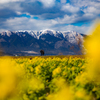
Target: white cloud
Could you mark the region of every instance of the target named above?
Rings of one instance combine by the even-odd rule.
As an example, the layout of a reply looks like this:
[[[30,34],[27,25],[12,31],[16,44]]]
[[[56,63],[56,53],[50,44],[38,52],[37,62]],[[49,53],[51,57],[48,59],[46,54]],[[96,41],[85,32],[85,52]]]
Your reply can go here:
[[[89,5],[90,5],[91,1],[92,0],[71,0],[72,4],[79,7],[85,7]]]
[[[78,26],[70,25],[64,26],[66,25],[62,25],[56,20],[38,20],[30,18],[30,19],[25,17],[17,18],[18,17],[14,18],[12,20],[12,18],[7,20],[4,24],[6,26],[3,26],[7,28],[5,29],[0,29],[0,31],[9,30],[13,31],[20,30],[38,30],[36,31],[47,29],[51,29],[59,31],[63,31],[72,30],[82,33],[85,33],[88,29],[90,27],[84,26],[86,25],[82,26]],[[60,26],[55,26],[58,25]]]
[[[45,7],[51,7],[55,5],[55,0],[28,0],[30,1],[26,0],[0,0],[0,4],[8,3],[13,2],[25,2],[23,1],[30,2],[34,2],[38,1],[42,3],[44,6]]]
[[[68,15],[64,15],[64,17],[62,18],[57,18],[54,20],[57,20],[59,24],[69,24],[73,23],[79,19],[79,16],[76,14],[74,14],[70,16]]]
[[[21,12],[23,9],[20,5],[19,3],[15,3],[15,2],[14,3],[7,3],[8,4],[4,3],[2,4],[0,3],[0,9],[5,9],[6,10],[6,9],[11,9],[12,11],[14,11],[14,12]],[[0,1],[1,2],[1,1]],[[5,12],[6,13],[6,12]]]
[[[17,15],[21,15],[22,13],[20,11],[16,11],[16,13]]]
[[[88,6],[94,6],[92,7],[100,8],[100,2],[90,2],[90,5]]]
[[[55,2],[55,0],[37,0],[41,2],[42,2],[45,7],[50,7],[54,6]]]
[[[80,26],[76,26],[70,25],[65,26],[62,24],[69,24],[74,23],[80,21],[95,19],[96,18],[99,13],[100,15],[100,3],[94,2],[90,0],[73,0],[73,1],[72,5],[68,3],[66,4],[61,4],[62,8],[60,9],[63,11],[72,13],[72,15],[67,15],[67,12],[66,15],[65,14],[63,18],[58,18],[60,17],[53,19],[42,20],[42,17],[40,17],[44,14],[45,14],[47,13],[43,13],[42,15],[37,15],[40,19],[41,20],[32,19],[35,15],[32,15],[26,11],[22,12],[24,8],[23,9],[20,5],[20,3],[16,3],[17,2],[16,1],[20,2],[21,1],[34,2],[38,1],[42,3],[46,8],[45,9],[48,7],[53,7],[55,5],[56,7],[55,2],[55,0],[28,0],[30,1],[25,0],[0,0],[0,9],[8,8],[14,11],[19,15],[24,14],[31,16],[31,18],[24,17],[20,18],[22,17],[18,18],[18,17],[7,19],[5,23],[4,22],[5,27],[8,27],[4,30],[26,30],[24,29],[31,30],[35,30],[52,29],[65,31],[68,30],[74,30],[80,32],[84,32],[86,31],[88,27],[84,26],[78,27]],[[84,14],[80,16],[76,13],[80,11],[80,7],[81,9],[84,13]],[[61,0],[62,3],[66,2],[66,0]],[[9,3],[7,4],[2,4],[4,3]],[[12,2],[16,2],[14,3],[10,3]],[[5,29],[0,29],[3,30]]]
[[[71,0],[71,4],[80,8],[82,9],[80,10],[85,10],[86,12],[86,10],[90,13],[91,12],[92,13],[93,11],[93,14],[96,10],[96,14],[100,9],[100,0]],[[90,10],[90,11],[89,12],[89,10]]]
[[[98,14],[100,14],[100,9],[96,9],[98,8],[92,6],[88,7],[82,11],[86,12],[85,13]]]
[[[54,20],[38,20],[30,18],[30,19],[25,17],[17,18],[18,17],[14,18],[12,20],[12,18],[7,20],[4,24],[6,25],[4,26],[8,28],[5,30],[9,29],[8,30],[10,29],[11,31],[18,30],[39,30],[51,28],[52,30],[52,26],[53,26],[58,23]]]
[[[0,0],[0,4],[5,3],[14,2],[21,1],[25,1],[23,0]]]
[[[67,5],[63,5],[61,9],[62,10],[66,12],[68,12],[75,13],[79,11],[79,8],[71,5],[69,4],[65,4]]]
[[[61,3],[66,3],[66,0],[61,0]]]
[[[30,0],[30,2],[34,2],[38,1],[42,3],[44,6],[44,7],[48,7],[46,8],[51,7],[55,5],[55,1],[57,0]],[[26,1],[27,1],[28,0],[26,0]]]
[[[87,21],[93,20],[98,17],[97,16],[97,15],[93,13],[85,13],[84,15],[80,16],[78,14],[66,15],[68,14],[64,15],[64,17],[63,18],[59,18],[59,17],[55,19],[58,23],[59,24],[69,24],[76,23],[81,21],[85,21],[89,20]]]
[[[55,30],[59,30],[60,28],[60,31],[65,31],[69,30],[74,31],[85,34],[87,34],[88,29],[89,31],[90,26],[88,26],[88,27],[84,25],[82,26],[78,26],[70,25],[66,25],[68,26],[64,26],[56,27]]]

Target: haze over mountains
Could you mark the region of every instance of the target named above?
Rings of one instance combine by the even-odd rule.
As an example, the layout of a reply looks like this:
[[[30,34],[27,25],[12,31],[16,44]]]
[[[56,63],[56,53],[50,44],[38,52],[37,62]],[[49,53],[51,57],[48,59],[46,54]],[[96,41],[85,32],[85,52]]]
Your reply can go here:
[[[63,32],[51,30],[42,30],[40,31],[11,31],[1,32],[0,35],[0,47],[1,49],[5,54],[12,55],[26,56],[33,55],[40,55],[40,51],[42,48],[45,52],[45,55],[59,55],[57,54],[66,55],[73,55],[82,54],[81,51],[81,50],[83,39],[85,35],[83,34],[72,31],[63,31]]]

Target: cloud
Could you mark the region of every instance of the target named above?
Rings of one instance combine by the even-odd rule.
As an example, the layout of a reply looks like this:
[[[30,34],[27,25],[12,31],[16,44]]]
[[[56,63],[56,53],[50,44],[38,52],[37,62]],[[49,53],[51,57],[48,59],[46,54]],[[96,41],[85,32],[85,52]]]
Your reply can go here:
[[[14,18],[11,18],[6,21],[5,22],[4,24],[6,28],[6,30],[10,30],[9,29],[13,31],[18,30],[40,30],[44,29],[49,28],[55,25],[57,22],[53,20],[38,20],[30,18],[23,17],[17,18],[18,17]]]
[[[82,22],[85,23],[83,22],[87,22],[95,20],[97,17],[97,15],[93,13],[85,13],[81,15],[75,14],[69,15],[65,14],[63,18],[55,18],[56,21],[60,24],[70,24]]]
[[[88,13],[91,15],[93,15],[93,13],[95,13],[97,17],[99,13],[100,15],[100,10],[99,12],[100,7],[100,3],[94,2],[95,3],[91,2],[90,3],[86,0],[83,1],[81,0],[75,1],[77,0],[72,1],[74,0],[71,0],[72,4],[67,3],[65,4],[60,4],[58,3],[54,0],[32,0],[21,2],[24,0],[19,0],[21,1],[6,3],[8,4],[0,4],[1,13],[5,10],[6,12],[4,13],[8,12],[8,8],[11,13],[12,10],[12,13],[12,14],[7,15],[6,13],[6,16],[13,17],[14,17],[13,15],[14,15],[13,13],[17,13],[15,14],[15,17],[19,17],[17,16],[23,14],[24,14],[28,15],[27,14],[31,16],[35,16],[40,18],[41,19],[53,19],[57,18],[62,19],[60,18],[65,18],[66,14],[68,17],[66,18],[74,16],[76,16],[77,14],[78,18],[81,18],[79,19],[83,18],[84,20],[83,15],[84,15]],[[81,5],[92,5],[88,7],[82,7],[82,8],[74,4],[76,4],[76,3],[80,4],[80,1],[82,1],[82,2],[83,4]],[[7,12],[6,10],[7,8]]]
[[[64,31],[71,30],[71,31],[75,31],[81,33],[86,34],[87,32],[90,28],[90,26],[88,26],[88,27],[84,25],[82,26],[77,26],[71,25],[67,25],[65,26],[55,27],[55,30]],[[59,29],[60,29],[61,30],[59,30]]]
[[[49,19],[51,20],[38,20],[30,18],[31,19],[24,17],[19,18],[15,17],[17,18],[12,18],[6,21],[5,22],[2,26],[5,28],[3,29],[4,28],[0,29],[0,31],[4,30],[2,31],[7,30],[13,31],[20,30],[38,30],[36,31],[47,29],[51,29],[59,31],[63,31],[72,30],[83,33],[87,32],[85,31],[90,27],[84,26],[86,25],[82,26],[77,26],[71,25],[67,25],[61,24],[63,25],[59,24],[56,20]]]
[[[100,5],[100,0],[70,0],[70,3],[73,5],[81,8],[81,7],[85,8],[83,7],[93,6]]]
[[[17,12],[21,11],[20,12],[23,10],[22,9],[18,3],[6,3],[8,4],[4,3],[6,4],[0,4],[0,22],[6,21],[8,18],[20,17]]]
[[[78,25],[77,27],[73,25],[76,23],[83,22],[81,23],[89,22],[94,20],[98,17],[100,17],[100,0],[64,0],[0,0],[0,30],[25,30],[23,29],[32,30],[39,30],[47,28],[59,30],[75,29],[75,30],[79,31],[78,28],[80,28],[80,30],[84,31],[86,31],[82,29],[87,29],[86,26],[82,27],[84,26],[79,27]],[[64,3],[67,2],[69,1],[69,3]],[[38,19],[34,19],[34,17],[36,18]]]
[[[12,16],[13,17],[18,15],[13,11],[9,9],[3,9],[1,10],[0,11],[0,19],[3,18],[8,18]]]
[[[9,2],[11,3],[7,3],[1,4],[0,2],[0,7],[1,11],[3,9],[9,9],[15,11],[20,11],[24,8],[21,7],[19,2]]]
[[[98,14],[96,15],[100,14],[100,10],[98,8],[91,6],[90,6],[85,9],[84,10],[85,13]]]
[[[55,1],[57,0],[0,0],[0,4],[6,4],[4,3],[8,4],[6,3],[17,2],[24,2],[22,3],[26,2],[28,3],[31,2],[29,3],[33,2],[33,3],[38,1],[42,3],[44,6],[45,7],[49,8],[50,7],[51,7],[55,5]]]
[[[64,5],[63,5],[61,9],[63,11],[68,12],[75,13],[79,11],[79,7],[77,7],[73,6],[68,3]]]
[[[6,14],[6,18],[13,17],[19,17],[17,16],[21,17],[19,15],[23,14],[27,14],[31,16],[35,16],[40,18],[43,19],[53,19],[59,17],[63,17],[63,16],[65,12],[61,11],[60,12],[60,7],[57,3],[56,7],[49,7],[45,8],[42,4],[41,2],[43,1],[40,2],[36,1],[32,2],[31,0],[30,2],[28,1],[26,2],[12,2],[8,3],[0,4],[0,10],[1,16],[0,17],[3,16],[4,16],[4,19]],[[13,16],[14,14],[12,13],[15,13],[15,16]],[[46,1],[49,2],[49,1],[50,0]],[[3,13],[4,11],[5,15]],[[54,3],[54,0],[53,1]],[[7,17],[8,16],[10,17]]]
[[[23,13],[30,13],[28,14],[36,16],[42,19],[53,19],[59,17],[63,17],[66,12],[59,10],[61,9],[61,5],[56,4],[56,6],[51,7],[47,8],[49,7],[45,8],[41,3],[37,2],[35,2],[29,3],[31,4],[24,2],[26,3],[22,3],[21,6],[22,9],[24,9],[20,12]]]
[[[71,4],[73,4],[75,6],[81,7],[85,7],[89,5],[91,1],[92,0],[70,0]]]
[[[25,0],[0,0],[0,4],[12,2],[23,1]]]
[[[42,2],[44,6],[48,8],[49,7],[51,7],[55,5],[55,0],[37,0],[41,2]]]
[[[74,23],[77,17],[77,15],[71,15],[73,16],[66,15],[65,14],[63,18],[59,18],[55,19],[57,20],[59,24],[67,24]]]
[[[61,0],[61,3],[66,3],[66,0]]]

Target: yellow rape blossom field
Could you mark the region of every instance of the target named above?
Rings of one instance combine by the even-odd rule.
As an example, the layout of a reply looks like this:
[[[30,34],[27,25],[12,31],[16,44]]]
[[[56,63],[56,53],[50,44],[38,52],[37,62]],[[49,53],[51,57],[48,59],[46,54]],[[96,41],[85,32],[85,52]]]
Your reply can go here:
[[[31,59],[29,58],[23,58],[1,57],[0,60],[0,100],[72,100],[77,99],[81,100],[86,100],[86,99],[90,94],[90,91],[88,91],[85,88],[88,82],[86,82],[85,81],[84,86],[80,86],[84,83],[80,83],[80,82],[82,79],[83,73],[85,73],[85,64],[87,64],[87,60],[86,59],[78,58],[61,58],[57,57],[51,58],[35,57]],[[88,92],[89,92],[89,93],[85,93]]]
[[[100,54],[100,23],[95,24],[95,29],[91,32],[90,37],[86,38],[84,45],[87,51],[87,55],[85,56],[50,56],[24,57],[11,57],[3,56],[5,57],[0,57],[0,100],[100,100],[100,58],[99,60]]]

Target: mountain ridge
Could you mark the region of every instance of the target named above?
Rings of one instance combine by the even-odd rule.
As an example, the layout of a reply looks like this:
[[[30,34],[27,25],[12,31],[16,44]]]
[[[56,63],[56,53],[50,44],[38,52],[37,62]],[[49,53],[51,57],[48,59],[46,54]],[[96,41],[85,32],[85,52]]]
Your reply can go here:
[[[85,35],[74,31],[59,31],[51,30],[45,29],[47,30],[34,31],[30,31],[32,30],[28,31],[24,30],[25,31],[10,31],[0,32],[0,47],[6,52],[11,54],[12,52],[12,55],[32,55],[39,54],[39,50],[42,49],[45,51],[45,54],[50,55],[48,54],[52,55],[52,54],[56,55],[60,53],[61,54],[67,55],[68,54],[82,54],[81,52],[82,42]],[[27,53],[25,52],[27,51],[32,51],[32,54],[31,52]],[[24,51],[23,53],[21,52]],[[35,51],[35,54],[34,53]]]

